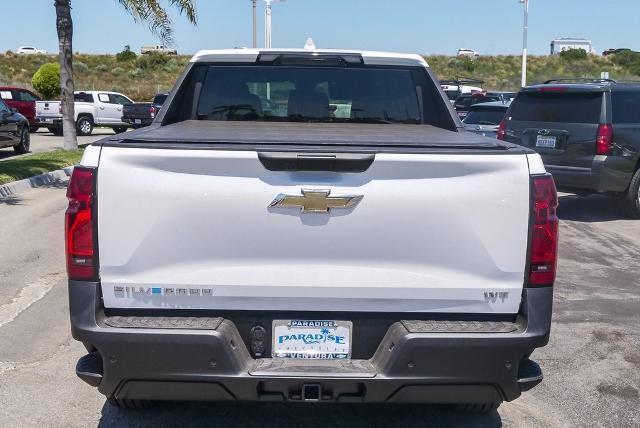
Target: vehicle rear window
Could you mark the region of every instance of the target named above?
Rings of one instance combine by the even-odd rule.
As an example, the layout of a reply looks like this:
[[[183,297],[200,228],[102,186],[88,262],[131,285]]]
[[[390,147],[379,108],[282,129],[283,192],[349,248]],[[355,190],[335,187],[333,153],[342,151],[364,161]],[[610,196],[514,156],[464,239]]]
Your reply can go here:
[[[192,88],[178,94],[167,115],[167,122],[173,122],[190,119],[224,121],[328,122],[337,123],[376,123],[429,124],[447,129],[455,129],[454,124],[444,100],[426,70],[419,67],[396,68],[382,67],[323,67],[301,66],[203,66],[194,66],[190,82],[184,86]]]
[[[640,91],[614,91],[612,94],[612,118],[614,123],[626,124],[631,123],[637,124],[640,123]]]
[[[160,105],[162,105],[165,101],[168,96],[167,94],[158,94],[154,97],[153,102],[153,104]]]
[[[486,125],[498,125],[503,118],[506,112],[506,109],[501,110],[499,109],[476,109],[470,111],[463,121],[465,124]]]
[[[75,93],[74,96],[74,100],[77,102],[85,102],[92,103],[94,102],[94,98],[92,94],[86,93]]]
[[[510,113],[511,120],[524,121],[553,122],[566,123],[599,123],[602,101],[602,92],[586,93],[546,92],[535,93],[521,92],[512,103]]]

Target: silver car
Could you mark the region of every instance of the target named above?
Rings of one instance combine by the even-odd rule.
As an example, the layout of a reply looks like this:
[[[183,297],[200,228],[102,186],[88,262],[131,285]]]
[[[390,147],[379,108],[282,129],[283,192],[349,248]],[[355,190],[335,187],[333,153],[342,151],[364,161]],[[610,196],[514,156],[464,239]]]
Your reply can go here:
[[[469,111],[463,121],[466,130],[485,136],[495,138],[500,123],[504,117],[511,102],[495,101],[497,102],[490,102],[475,104],[469,107]]]

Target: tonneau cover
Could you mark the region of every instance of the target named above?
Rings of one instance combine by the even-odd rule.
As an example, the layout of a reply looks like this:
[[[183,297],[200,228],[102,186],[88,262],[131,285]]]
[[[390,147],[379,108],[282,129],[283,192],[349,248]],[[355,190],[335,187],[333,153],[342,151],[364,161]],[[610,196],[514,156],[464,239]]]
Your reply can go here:
[[[163,126],[155,125],[135,131],[113,136],[98,142],[98,144],[130,143],[196,143],[209,144],[213,143],[246,144],[310,145],[319,146],[331,145],[367,146],[440,147],[504,150],[518,146],[466,132],[454,132],[427,125],[387,124],[320,123],[268,122],[233,121],[204,121],[190,120],[174,124]]]

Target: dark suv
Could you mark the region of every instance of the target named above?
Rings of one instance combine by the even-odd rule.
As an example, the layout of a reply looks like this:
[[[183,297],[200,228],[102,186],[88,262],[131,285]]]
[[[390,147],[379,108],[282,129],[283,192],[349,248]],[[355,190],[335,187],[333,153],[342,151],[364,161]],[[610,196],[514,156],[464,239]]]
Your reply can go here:
[[[640,83],[619,83],[611,80],[573,81],[555,80],[523,88],[512,103],[498,131],[498,138],[528,147],[540,153],[547,170],[553,174],[558,189],[582,195],[598,192],[612,194],[619,197],[630,216],[640,219]]]

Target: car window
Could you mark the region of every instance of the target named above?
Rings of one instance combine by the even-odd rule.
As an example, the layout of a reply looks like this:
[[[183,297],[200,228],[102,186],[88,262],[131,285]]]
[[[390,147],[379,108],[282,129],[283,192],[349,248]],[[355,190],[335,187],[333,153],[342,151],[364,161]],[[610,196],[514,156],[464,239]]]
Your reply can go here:
[[[468,114],[463,121],[465,124],[484,125],[498,125],[503,118],[506,112],[506,109],[501,110],[497,109],[474,109],[470,110]]]
[[[153,104],[160,105],[164,104],[165,101],[168,96],[167,94],[159,94],[155,96],[153,100]]]
[[[220,120],[330,121],[421,123],[419,101],[410,70],[338,68],[256,67],[210,67],[203,84],[197,110],[197,119]]]
[[[40,99],[39,98],[27,91],[21,90],[17,90],[19,91],[14,91],[15,99],[19,101],[37,101]]]
[[[0,101],[0,112],[5,112],[10,111],[10,110],[6,104],[1,100]]]
[[[110,102],[114,104],[118,104],[122,105],[126,104],[130,104],[133,102],[124,96],[119,94],[109,94]]]
[[[523,121],[555,122],[564,123],[599,123],[602,101],[602,92],[575,93],[559,92],[521,92],[511,105],[510,116],[512,120]]]
[[[98,99],[100,102],[107,103],[111,103],[110,97],[109,94],[103,93],[99,93],[98,95]]]
[[[11,100],[13,99],[12,92],[10,91],[0,91],[0,98],[3,99],[7,100]]]
[[[74,96],[74,100],[77,102],[85,102],[92,103],[94,102],[94,98],[92,94],[83,92],[81,93],[75,93]]]
[[[640,124],[640,91],[614,91],[612,94],[612,118],[614,123],[627,124],[631,123]]]

